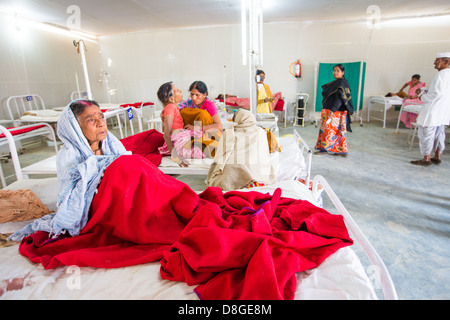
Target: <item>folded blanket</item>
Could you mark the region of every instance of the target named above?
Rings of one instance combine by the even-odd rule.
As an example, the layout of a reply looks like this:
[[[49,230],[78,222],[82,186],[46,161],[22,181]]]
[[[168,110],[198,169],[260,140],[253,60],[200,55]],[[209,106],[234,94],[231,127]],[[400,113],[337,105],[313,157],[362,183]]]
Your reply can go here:
[[[0,192],[0,223],[26,221],[40,218],[52,212],[48,208],[36,195],[32,190],[2,190]]]
[[[158,167],[161,161],[163,155],[159,152],[158,148],[162,147],[164,143],[164,139],[163,134],[153,129],[152,129],[128,137],[121,140],[120,141],[123,145],[127,151],[130,151],[134,154],[140,155],[146,158]]]
[[[254,192],[229,192],[224,194],[219,188],[209,188],[199,195],[182,182],[164,174],[149,161],[138,155],[123,155],[108,167],[91,206],[90,219],[79,235],[74,237],[62,236],[57,240],[48,238],[48,233],[40,231],[24,239],[19,248],[21,254],[49,269],[64,265],[72,265],[111,268],[121,267],[161,260],[161,275],[165,280],[184,281],[190,285],[198,285],[195,290],[199,297],[205,299],[293,299],[296,285],[295,273],[315,267],[335,251],[352,243],[341,216],[331,214],[305,201],[281,198],[279,189],[273,195]]]

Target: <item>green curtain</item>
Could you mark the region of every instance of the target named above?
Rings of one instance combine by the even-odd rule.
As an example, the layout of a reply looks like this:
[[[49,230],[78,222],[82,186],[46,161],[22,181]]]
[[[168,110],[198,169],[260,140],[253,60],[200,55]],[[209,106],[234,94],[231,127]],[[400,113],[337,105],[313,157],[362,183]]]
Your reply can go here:
[[[359,110],[361,110],[363,105],[364,88],[364,84],[366,67],[366,63],[360,61],[358,62],[342,63],[345,68],[345,77],[349,82],[352,98],[353,106],[356,113],[358,99],[360,100],[359,106]],[[333,67],[341,62],[336,62],[334,63],[319,63],[318,78],[316,98],[315,108],[315,112],[321,112],[322,108],[322,86],[336,79],[332,76]],[[358,98],[360,76],[361,72],[362,72],[361,91]],[[363,64],[362,67],[362,71],[361,70],[361,64]]]

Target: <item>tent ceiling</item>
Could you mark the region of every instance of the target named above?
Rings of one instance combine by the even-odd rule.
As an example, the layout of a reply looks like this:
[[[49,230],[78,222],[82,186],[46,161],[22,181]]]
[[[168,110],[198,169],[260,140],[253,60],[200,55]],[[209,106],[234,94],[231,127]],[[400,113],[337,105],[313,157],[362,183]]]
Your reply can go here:
[[[1,0],[0,8],[15,12],[38,21],[51,23],[65,26],[70,13],[67,13],[67,8],[72,5],[77,5],[81,11],[81,30],[100,36],[156,29],[240,24],[240,14],[241,0],[101,0]],[[366,9],[371,5],[375,4],[381,9],[381,19],[428,16],[450,14],[450,2],[446,0],[432,0],[428,1],[418,0],[381,0],[377,1],[369,0],[295,0],[263,0],[264,8],[264,22],[309,21],[340,21],[344,20],[365,21],[370,15]]]

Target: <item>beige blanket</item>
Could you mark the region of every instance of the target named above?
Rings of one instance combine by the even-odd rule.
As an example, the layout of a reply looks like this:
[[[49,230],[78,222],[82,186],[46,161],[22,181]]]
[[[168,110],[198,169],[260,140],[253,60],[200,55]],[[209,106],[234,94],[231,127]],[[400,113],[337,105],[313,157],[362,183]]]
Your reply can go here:
[[[13,222],[26,221],[39,218],[52,212],[47,207],[35,194],[32,190],[0,190],[0,223]]]
[[[239,109],[235,115],[233,124],[225,130],[223,135],[216,150],[214,161],[210,168],[206,182],[208,186],[214,186],[219,187],[225,191],[240,189],[245,187],[254,182],[266,184],[271,184],[276,182],[276,177],[275,170],[271,163],[266,131],[257,125],[256,119],[250,111],[243,109]]]

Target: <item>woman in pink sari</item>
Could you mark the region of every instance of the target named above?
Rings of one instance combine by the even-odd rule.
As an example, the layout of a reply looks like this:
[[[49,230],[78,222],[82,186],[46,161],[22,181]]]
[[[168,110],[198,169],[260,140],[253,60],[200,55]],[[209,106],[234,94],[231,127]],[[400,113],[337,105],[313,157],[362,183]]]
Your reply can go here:
[[[408,94],[404,98],[403,106],[411,104],[422,104],[422,101],[420,100],[421,88],[426,86],[426,82],[420,82],[420,75],[415,74],[409,82],[405,83],[399,92],[403,92],[406,87],[409,86]],[[417,114],[408,112],[403,112],[400,119],[405,125],[406,129],[411,127],[411,123],[416,121]]]

